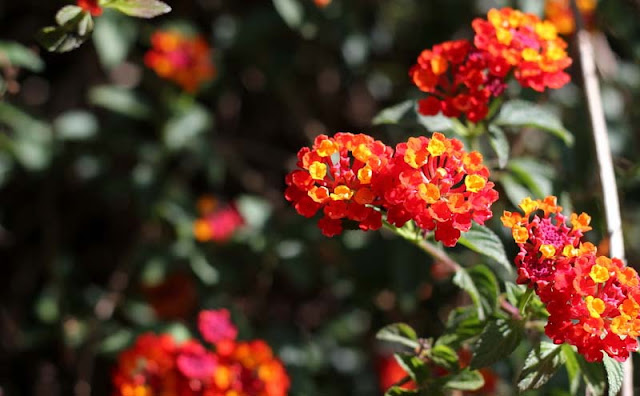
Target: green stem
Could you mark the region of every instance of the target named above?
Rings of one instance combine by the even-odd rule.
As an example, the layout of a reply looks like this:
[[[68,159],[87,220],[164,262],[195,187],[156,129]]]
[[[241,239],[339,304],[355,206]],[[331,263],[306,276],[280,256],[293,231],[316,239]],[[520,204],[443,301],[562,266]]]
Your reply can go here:
[[[398,228],[384,221],[384,226],[395,234],[410,242],[432,257],[437,261],[441,262],[449,267],[452,271],[457,271],[462,267],[456,262],[442,250],[437,247],[420,236],[416,237],[416,235],[412,228],[406,227]]]
[[[518,309],[520,313],[524,318],[525,316],[524,312],[526,308],[526,307],[531,299],[532,295],[533,295],[534,289],[530,287],[528,287],[526,291],[522,297],[519,304],[518,305]]]

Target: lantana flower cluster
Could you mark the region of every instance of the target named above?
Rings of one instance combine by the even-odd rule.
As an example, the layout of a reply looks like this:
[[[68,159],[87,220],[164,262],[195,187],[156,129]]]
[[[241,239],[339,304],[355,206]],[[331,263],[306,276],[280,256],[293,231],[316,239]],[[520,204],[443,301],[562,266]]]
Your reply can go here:
[[[419,102],[419,112],[424,115],[434,115],[441,111],[446,117],[458,117],[463,114],[472,122],[478,122],[487,116],[491,99],[501,95],[505,89],[508,76],[512,74],[521,85],[541,92],[548,88],[556,89],[561,87],[570,81],[570,76],[563,71],[572,64],[565,50],[568,45],[558,36],[555,26],[547,21],[542,21],[535,15],[508,8],[498,9],[493,9],[488,12],[487,19],[478,18],[473,21],[472,26],[475,33],[473,41],[461,40],[449,41],[438,44],[422,52],[418,58],[417,64],[410,69],[410,75],[415,85],[431,95]]]
[[[198,201],[198,210],[200,217],[193,222],[193,232],[196,239],[200,242],[207,242],[212,241],[220,243],[224,243],[231,239],[235,232],[245,224],[244,219],[234,203],[224,204],[220,205],[216,198],[209,196],[203,196]]]
[[[188,92],[195,92],[203,84],[211,80],[215,75],[215,70],[212,58],[212,51],[206,40],[201,36],[188,36],[176,31],[155,31],[151,37],[152,48],[145,54],[144,60],[146,65],[153,70],[162,78],[172,81]]]
[[[188,396],[285,396],[289,390],[290,381],[283,365],[274,355],[268,344],[261,340],[237,341],[237,328],[231,323],[229,311],[223,309],[217,310],[201,311],[199,318],[199,326],[200,332],[205,341],[213,345],[215,349],[211,349],[194,339],[179,344],[170,335],[149,333],[141,335],[131,347],[120,354],[117,367],[113,375],[114,396],[154,396],[165,395]]]
[[[411,138],[406,142],[398,144],[395,149],[365,134],[338,133],[333,137],[319,135],[311,148],[302,148],[298,154],[298,168],[287,175],[285,198],[291,202],[299,214],[310,218],[321,210],[323,215],[318,224],[323,234],[330,237],[341,233],[345,226],[352,225],[365,231],[381,229],[384,215],[390,224],[400,228],[411,219],[424,231],[434,231],[435,239],[447,246],[454,246],[462,233],[469,230],[473,221],[481,225],[493,215],[489,207],[498,199],[498,194],[489,178],[489,171],[483,164],[483,156],[477,152],[466,152],[461,142],[436,132],[431,138],[423,137]]]
[[[505,211],[501,219],[504,225],[511,228],[513,237],[520,249],[515,261],[518,268],[518,282],[534,288],[550,314],[544,332],[557,344],[568,343],[577,347],[579,353],[583,354],[588,361],[601,361],[605,353],[619,361],[624,361],[639,347],[636,338],[640,333],[640,279],[634,269],[625,265],[621,260],[597,255],[597,248],[589,242],[583,241],[584,232],[591,230],[589,214],[570,214],[568,225],[561,207],[557,205],[555,197],[548,197],[543,200],[524,199],[520,204],[523,214]]]

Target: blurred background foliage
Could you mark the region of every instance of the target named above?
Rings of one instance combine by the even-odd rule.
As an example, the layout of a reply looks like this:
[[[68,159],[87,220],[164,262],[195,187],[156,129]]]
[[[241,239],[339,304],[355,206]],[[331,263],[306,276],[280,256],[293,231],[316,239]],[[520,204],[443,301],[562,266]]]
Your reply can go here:
[[[8,395],[109,394],[109,374],[117,353],[143,331],[171,331],[178,337],[188,337],[198,308],[229,307],[244,336],[268,339],[289,369],[293,395],[379,395],[377,365],[390,351],[373,339],[376,331],[388,323],[405,320],[425,336],[438,336],[449,312],[465,298],[451,282],[449,273],[413,247],[385,233],[347,232],[334,239],[323,238],[313,222],[298,216],[283,200],[284,174],[295,166],[295,153],[318,134],[339,131],[366,132],[391,144],[427,132],[423,125],[372,125],[372,119],[384,108],[421,95],[406,76],[420,51],[446,39],[471,37],[470,21],[493,7],[512,6],[541,15],[544,1],[440,0],[336,0],[319,9],[312,0],[172,0],[173,13],[147,22],[107,11],[97,19],[92,39],[73,53],[51,54],[37,49],[32,35],[51,20],[64,1],[25,0],[0,2],[0,261],[3,267],[0,279],[0,393]],[[575,137],[575,147],[567,148],[560,139],[530,128],[508,134],[513,160],[507,169],[493,171],[504,199],[493,207],[497,214],[524,195],[558,195],[564,205],[592,213],[601,249],[606,249],[599,184],[579,75],[574,64],[572,84],[539,97],[510,86],[510,96],[531,97],[555,111]],[[600,0],[596,13],[597,57],[622,200],[628,259],[631,266],[640,260],[640,163],[638,159],[640,112],[636,104],[640,94],[640,1]],[[201,33],[213,47],[217,77],[194,95],[189,95],[143,66],[152,31],[168,27]],[[192,233],[199,198],[213,195],[220,206],[233,202],[247,222],[228,243],[198,242]],[[502,377],[496,394],[509,394],[512,375],[521,367],[525,350],[494,368]],[[564,378],[555,378],[544,392],[563,395]],[[479,259],[463,248],[455,248],[463,265]],[[493,229],[506,236],[495,221]]]

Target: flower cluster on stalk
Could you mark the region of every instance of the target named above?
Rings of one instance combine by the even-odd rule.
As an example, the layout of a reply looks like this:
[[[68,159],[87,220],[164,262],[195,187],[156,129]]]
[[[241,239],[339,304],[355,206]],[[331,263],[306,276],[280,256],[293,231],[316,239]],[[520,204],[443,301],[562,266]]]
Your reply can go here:
[[[411,138],[406,142],[398,144],[395,149],[365,134],[337,133],[333,138],[321,134],[315,141],[313,147],[302,148],[298,154],[298,168],[286,176],[287,189],[284,197],[291,202],[298,213],[306,217],[312,217],[322,209],[323,216],[317,224],[325,236],[333,236],[341,233],[345,225],[353,223],[363,230],[375,230],[381,228],[384,214],[389,223],[400,228],[411,219],[424,231],[434,231],[435,239],[447,246],[454,246],[462,233],[469,230],[473,221],[481,225],[493,215],[489,207],[498,199],[498,194],[489,178],[489,171],[483,164],[483,156],[477,152],[466,152],[460,140],[447,138],[438,132],[430,138],[425,137]]]
[[[420,100],[418,110],[422,115],[434,115],[441,112],[448,117],[459,117],[463,114],[469,121],[479,122],[488,116],[491,99],[501,95],[506,87],[507,78],[512,74],[521,85],[541,92],[548,88],[558,89],[570,81],[570,77],[564,71],[572,63],[565,50],[567,45],[557,34],[555,26],[550,22],[540,20],[537,16],[509,8],[490,10],[486,19],[480,18],[475,19],[472,24],[475,35],[472,42],[465,40],[446,41],[423,51],[409,73],[414,84],[421,90],[430,94],[427,98]]]
[[[203,84],[213,79],[215,72],[212,57],[212,50],[204,38],[200,36],[188,37],[176,31],[155,31],[151,37],[152,48],[145,54],[144,60],[146,65],[153,70],[162,78],[172,81],[188,92],[195,92]]]
[[[524,199],[519,205],[523,214],[505,211],[501,219],[504,225],[511,228],[513,237],[520,249],[515,261],[518,268],[518,282],[533,287],[550,314],[545,332],[556,344],[568,343],[577,347],[579,353],[583,354],[588,361],[602,361],[604,352],[618,361],[626,360],[630,353],[638,349],[637,337],[640,333],[640,279],[636,271],[616,258],[611,259],[597,254],[597,249],[593,244],[583,241],[584,232],[591,230],[589,215],[572,213],[568,220],[561,212],[562,208],[556,204],[556,197],[548,197],[543,200]]]
[[[188,396],[284,396],[288,392],[290,381],[283,365],[274,355],[268,344],[261,340],[243,341],[236,341],[237,330],[230,320],[230,315],[225,309],[200,312],[199,329],[204,340],[214,346],[213,350],[196,340],[191,340],[181,343],[176,342],[170,335],[147,333],[138,337],[133,346],[119,354],[117,369],[113,373],[114,396],[154,396],[165,395]]]

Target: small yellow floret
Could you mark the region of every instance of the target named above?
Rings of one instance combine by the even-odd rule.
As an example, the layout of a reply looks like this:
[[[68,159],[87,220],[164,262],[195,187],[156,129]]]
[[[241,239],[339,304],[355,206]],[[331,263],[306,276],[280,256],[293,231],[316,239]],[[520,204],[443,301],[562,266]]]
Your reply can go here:
[[[521,52],[522,59],[528,62],[538,62],[541,58],[541,57],[538,51],[532,48],[528,47]]]
[[[423,183],[418,186],[418,195],[425,201],[429,204],[432,204],[436,202],[440,199],[440,191],[438,187],[431,183],[425,184]]]
[[[534,211],[538,209],[539,205],[539,202],[537,201],[532,200],[530,197],[526,197],[520,202],[519,206],[523,211],[525,215],[526,216],[527,216]]]
[[[604,301],[598,298],[594,298],[593,296],[587,296],[585,300],[587,307],[591,317],[596,318],[600,318],[600,315],[605,311],[605,305]]]
[[[604,266],[596,264],[591,268],[590,274],[589,274],[592,280],[597,283],[601,283],[606,282],[609,278],[610,277],[608,269]]]
[[[546,244],[542,244],[539,249],[542,254],[543,258],[547,259],[548,258],[552,257],[555,255],[556,251],[555,247],[552,245]]]
[[[320,143],[320,147],[316,150],[319,156],[324,157],[328,157],[335,153],[339,150],[338,144],[332,141],[327,139],[328,140],[324,140]]]
[[[340,185],[335,188],[333,193],[330,194],[330,198],[333,200],[349,200],[353,196],[354,192],[348,187],[344,185]]]
[[[434,133],[434,137],[430,139],[427,149],[431,156],[439,156],[443,154],[446,150],[446,146],[443,140],[436,138],[435,134]]]
[[[366,145],[362,144],[361,144],[355,149],[354,149],[352,153],[355,158],[360,161],[364,163],[366,163],[371,156],[372,156],[372,152],[371,151]]]
[[[316,161],[309,166],[309,172],[313,179],[318,180],[323,180],[325,177],[327,173],[327,168],[326,164]]]
[[[518,244],[524,243],[528,240],[529,236],[529,233],[527,228],[517,226],[512,229],[512,235],[514,239],[514,241]]]
[[[477,175],[470,175],[465,178],[465,184],[467,191],[473,192],[477,192],[481,190],[485,187],[487,181],[484,177]]]

